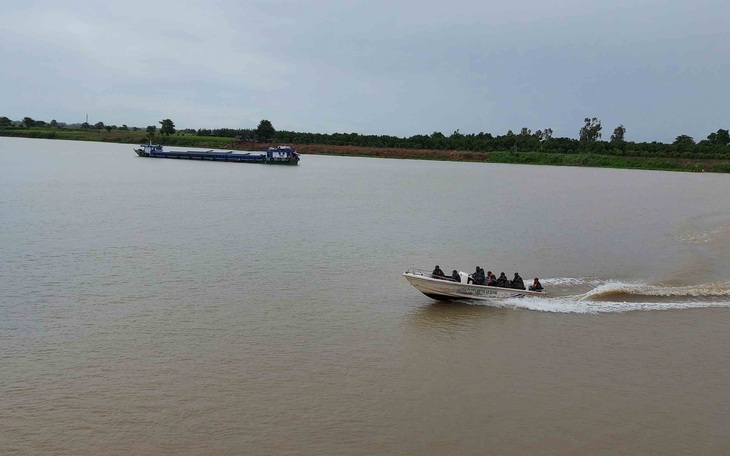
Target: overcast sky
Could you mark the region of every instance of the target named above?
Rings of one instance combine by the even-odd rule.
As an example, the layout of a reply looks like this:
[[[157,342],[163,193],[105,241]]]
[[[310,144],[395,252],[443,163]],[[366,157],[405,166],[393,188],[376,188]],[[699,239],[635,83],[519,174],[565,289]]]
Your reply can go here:
[[[627,128],[627,140],[671,142],[677,135],[687,134],[699,140],[720,128],[730,129],[730,3],[726,0],[644,0],[595,2],[582,0],[456,0],[222,1],[55,1],[3,1],[0,13],[0,115],[16,120],[25,117],[71,123],[84,121],[144,127],[170,117],[178,128],[255,128],[261,119],[269,119],[277,130],[326,133],[340,132],[405,136],[443,132],[504,134],[509,130],[553,128],[554,136],[577,137],[585,116],[602,120],[604,140],[621,123]]]

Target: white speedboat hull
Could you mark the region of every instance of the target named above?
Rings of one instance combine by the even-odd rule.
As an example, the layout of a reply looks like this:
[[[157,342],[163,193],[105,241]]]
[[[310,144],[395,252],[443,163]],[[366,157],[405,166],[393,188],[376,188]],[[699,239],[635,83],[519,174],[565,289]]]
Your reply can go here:
[[[496,300],[510,298],[520,298],[525,296],[536,295],[534,296],[544,295],[544,292],[539,292],[527,290],[468,284],[462,279],[462,283],[444,279],[436,279],[429,273],[409,271],[403,274],[410,284],[425,295],[433,299],[440,300],[472,299],[485,300]],[[467,274],[462,272],[460,275],[465,278]]]

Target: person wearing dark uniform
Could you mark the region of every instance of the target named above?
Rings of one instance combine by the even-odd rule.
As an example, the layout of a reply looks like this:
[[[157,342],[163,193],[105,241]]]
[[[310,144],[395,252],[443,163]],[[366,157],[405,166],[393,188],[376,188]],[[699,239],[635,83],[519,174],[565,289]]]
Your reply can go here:
[[[457,282],[461,282],[461,279],[459,274],[457,270],[453,270],[452,275],[451,277],[453,281]]]
[[[445,275],[438,265],[436,265],[434,271],[433,269],[432,276],[435,278],[441,278],[445,276]]]
[[[532,291],[541,291],[544,289],[543,288],[538,278],[535,278],[533,284],[528,288]]]
[[[497,280],[497,286],[499,287],[503,287],[508,288],[509,286],[509,281],[506,276],[504,272],[502,272]]]
[[[486,283],[485,280],[485,273],[483,269],[479,267],[477,267],[477,269],[473,276],[473,282],[478,285],[483,285]]]
[[[470,275],[468,279],[466,279],[466,283],[474,283],[478,285],[479,285],[479,281],[478,283],[477,281],[479,277],[479,272],[482,268],[481,269],[478,265],[476,269],[471,275]]]
[[[519,275],[517,272],[516,272],[512,281],[512,288],[525,290],[525,286],[523,280]]]

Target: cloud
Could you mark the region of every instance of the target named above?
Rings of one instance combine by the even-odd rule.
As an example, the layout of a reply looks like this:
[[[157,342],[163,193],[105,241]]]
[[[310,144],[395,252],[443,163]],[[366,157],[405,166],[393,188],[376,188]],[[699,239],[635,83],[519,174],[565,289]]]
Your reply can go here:
[[[505,133],[509,129],[552,127],[556,135],[576,136],[585,116],[602,118],[605,131],[622,122],[632,140],[669,140],[683,132],[699,138],[730,124],[725,107],[730,99],[723,82],[730,76],[728,9],[722,1],[703,0],[693,3],[651,0],[593,3],[570,0],[493,2],[460,1],[265,1],[240,3],[230,1],[134,2],[113,1],[93,6],[80,1],[19,3],[9,5],[0,18],[0,55],[6,63],[0,78],[1,115],[74,121],[86,111],[107,123],[145,126],[170,117],[181,127],[254,127],[262,117],[271,120],[277,129],[319,132],[341,131],[405,136],[442,131]]]

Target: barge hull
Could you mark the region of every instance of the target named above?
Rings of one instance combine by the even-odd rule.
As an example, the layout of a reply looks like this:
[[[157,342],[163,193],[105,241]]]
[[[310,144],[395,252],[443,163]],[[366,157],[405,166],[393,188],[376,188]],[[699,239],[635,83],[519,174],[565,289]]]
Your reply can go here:
[[[160,145],[143,145],[138,149],[134,149],[138,156],[144,157],[194,160],[217,161],[248,163],[274,164],[291,165],[297,165],[299,161],[299,154],[292,149],[288,148],[273,148],[259,152],[245,152],[223,151],[165,151]]]

